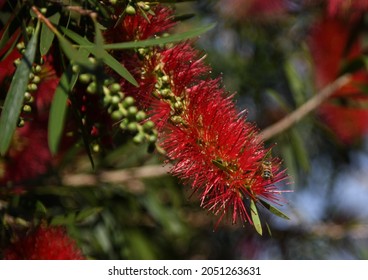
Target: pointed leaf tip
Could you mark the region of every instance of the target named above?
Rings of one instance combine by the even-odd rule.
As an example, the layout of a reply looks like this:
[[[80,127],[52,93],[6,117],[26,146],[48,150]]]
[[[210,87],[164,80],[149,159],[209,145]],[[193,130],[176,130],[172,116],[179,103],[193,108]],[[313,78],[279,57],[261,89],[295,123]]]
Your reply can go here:
[[[259,216],[258,210],[255,202],[252,198],[250,204],[251,215],[252,221],[255,228],[259,235],[260,233],[261,237],[263,233],[262,226]]]

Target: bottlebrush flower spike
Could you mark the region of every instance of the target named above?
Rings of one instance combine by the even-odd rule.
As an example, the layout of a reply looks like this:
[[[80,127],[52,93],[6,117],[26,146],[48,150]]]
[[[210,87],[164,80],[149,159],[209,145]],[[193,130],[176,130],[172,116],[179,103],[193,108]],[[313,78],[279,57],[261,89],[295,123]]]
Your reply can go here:
[[[284,171],[280,170],[280,160],[270,158],[270,150],[265,149],[256,127],[245,120],[245,115],[238,112],[231,97],[221,85],[220,79],[208,79],[210,67],[205,64],[201,55],[191,45],[190,41],[178,45],[145,49],[135,54],[119,52],[121,61],[135,76],[141,87],[135,88],[123,81],[121,85],[125,92],[129,92],[146,110],[159,131],[159,143],[166,152],[168,159],[174,163],[171,173],[191,185],[194,192],[199,194],[201,206],[219,216],[219,221],[229,214],[232,223],[254,223],[255,209],[250,206],[259,203],[264,206],[272,207],[266,201],[278,204],[280,191],[275,184],[287,178]],[[150,23],[140,15],[128,16],[122,24],[123,28],[131,28],[139,23],[141,25],[155,24],[155,17],[150,18]],[[117,32],[113,37],[110,29],[108,37],[118,41],[122,39]],[[135,38],[146,38],[147,32],[143,34],[135,33]],[[166,18],[172,18],[168,9],[164,8]],[[119,32],[131,34],[129,30],[123,31],[120,27]],[[156,17],[161,17],[160,13],[155,10]],[[155,30],[152,26],[149,30]]]
[[[59,227],[48,227],[40,226],[39,228],[22,238],[21,238],[4,250],[3,258],[7,260],[83,260],[85,258],[80,250],[76,245],[75,241],[68,236],[63,228]]]

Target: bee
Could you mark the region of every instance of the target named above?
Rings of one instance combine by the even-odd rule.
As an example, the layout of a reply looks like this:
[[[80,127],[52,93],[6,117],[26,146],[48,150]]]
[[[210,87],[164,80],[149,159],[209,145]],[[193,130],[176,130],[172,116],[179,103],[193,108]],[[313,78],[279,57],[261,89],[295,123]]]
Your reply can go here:
[[[272,162],[268,160],[263,160],[261,166],[261,174],[262,178],[269,180],[271,180],[273,179],[272,166]]]

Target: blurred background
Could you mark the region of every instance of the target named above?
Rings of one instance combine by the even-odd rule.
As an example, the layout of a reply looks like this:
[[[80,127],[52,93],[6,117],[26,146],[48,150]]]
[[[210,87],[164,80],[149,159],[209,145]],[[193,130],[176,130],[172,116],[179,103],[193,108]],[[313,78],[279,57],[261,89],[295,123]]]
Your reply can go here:
[[[290,128],[268,139],[265,145],[273,147],[273,153],[281,158],[291,177],[290,184],[280,186],[294,191],[283,195],[286,201],[281,208],[291,219],[285,220],[261,211],[262,219],[268,222],[270,230],[260,237],[251,226],[244,226],[223,222],[214,230],[218,218],[204,211],[188,187],[166,173],[169,167],[163,165],[161,156],[147,152],[147,146],[124,142],[119,148],[97,160],[99,166],[106,170],[100,177],[100,182],[93,181],[88,157],[76,156],[78,148],[65,156],[56,182],[50,181],[49,186],[60,185],[58,188],[43,186],[30,193],[12,198],[10,213],[26,218],[26,211],[18,214],[17,209],[35,208],[35,196],[40,203],[40,213],[45,206],[52,219],[52,225],[64,225],[86,255],[93,259],[368,259],[368,253],[368,101],[368,80],[365,75],[368,5],[364,1],[240,0],[200,0],[176,4],[177,14],[182,20],[176,30],[185,30],[211,22],[217,22],[216,27],[196,40],[197,47],[207,54],[206,60],[213,68],[212,77],[221,76],[228,92],[234,92],[239,110],[247,109],[248,119],[262,129],[278,121],[316,95],[326,86],[345,73],[350,73],[360,81],[342,89]]]

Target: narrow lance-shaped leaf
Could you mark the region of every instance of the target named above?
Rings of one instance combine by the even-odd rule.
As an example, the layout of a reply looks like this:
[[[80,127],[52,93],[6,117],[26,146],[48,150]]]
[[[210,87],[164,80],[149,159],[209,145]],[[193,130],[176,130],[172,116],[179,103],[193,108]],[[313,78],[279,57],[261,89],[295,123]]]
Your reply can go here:
[[[215,27],[216,24],[210,24],[210,25],[193,29],[189,31],[177,34],[170,35],[166,37],[145,40],[132,42],[124,42],[120,43],[108,44],[104,45],[105,49],[124,49],[137,48],[148,47],[157,45],[177,42],[197,37]]]
[[[258,210],[256,204],[253,199],[251,199],[250,204],[251,216],[253,223],[254,226],[257,232],[261,235],[262,235],[262,225],[259,216]]]
[[[78,75],[73,73],[71,64],[61,77],[52,102],[50,110],[48,128],[48,142],[51,153],[54,155],[57,153],[59,144],[62,134],[64,127],[65,118],[67,111],[67,102],[68,96],[77,81]],[[90,52],[83,50],[79,50],[80,56],[87,58]]]
[[[76,64],[82,65],[84,67],[91,70],[95,67],[93,63],[87,58],[80,57],[78,52],[68,40],[64,38],[61,34],[57,33],[55,33],[59,41],[61,47],[67,57]]]
[[[301,136],[297,129],[298,128],[294,128],[290,130],[290,138],[293,150],[293,154],[295,155],[296,159],[300,164],[303,168],[305,170],[309,170],[310,168],[309,157],[305,142],[306,139]]]
[[[94,23],[95,27],[95,43],[94,47],[93,52],[97,60],[98,59],[102,59],[102,58],[104,54],[104,50],[103,48],[104,42],[101,30],[100,29],[97,21],[95,19]]]
[[[23,103],[24,95],[25,91],[26,91],[29,79],[29,75],[31,71],[32,65],[34,61],[37,48],[39,29],[40,31],[40,22],[38,21],[35,31],[26,48],[24,55],[21,60],[21,61],[16,70],[9,89],[6,97],[0,120],[0,129],[1,133],[0,142],[0,154],[4,155],[8,149],[16,127]]]
[[[40,53],[42,56],[47,54],[52,44],[55,34],[45,25],[47,24],[42,24],[40,38]],[[48,18],[49,20],[58,24],[60,17],[60,13],[55,13],[55,14],[51,16]]]
[[[64,123],[67,110],[67,101],[69,92],[71,91],[77,79],[77,76],[72,74],[71,68],[68,68],[61,77],[57,88],[54,95],[50,110],[48,126],[48,144],[51,152],[54,156],[57,152],[58,148],[63,129],[64,129]]]
[[[300,76],[295,67],[291,61],[291,59],[288,59],[290,60],[286,62],[284,66],[284,70],[289,83],[289,86],[293,95],[295,101],[297,105],[298,106],[302,105],[305,101],[306,98],[305,93],[305,87],[303,83],[303,79]]]
[[[136,86],[138,86],[137,82],[134,78],[124,66],[112,56],[104,50],[103,50],[102,54],[98,54],[97,55],[95,46],[93,43],[82,37],[78,34],[72,31],[65,28],[61,28],[66,35],[71,39],[77,43],[82,46],[89,46],[88,49],[93,55],[98,56],[102,56],[104,63],[110,67],[115,71],[122,77],[132,84]]]
[[[12,12],[12,16],[8,19],[7,23],[3,29],[2,28],[3,32],[0,41],[0,56],[2,56],[3,47],[8,43],[12,36],[14,36],[15,33],[19,33],[19,21],[15,18],[19,16],[20,9],[19,7],[14,11]]]
[[[268,202],[265,201],[260,199],[260,203],[267,209],[272,213],[278,216],[279,217],[289,220],[289,217],[281,211],[268,203]]]

